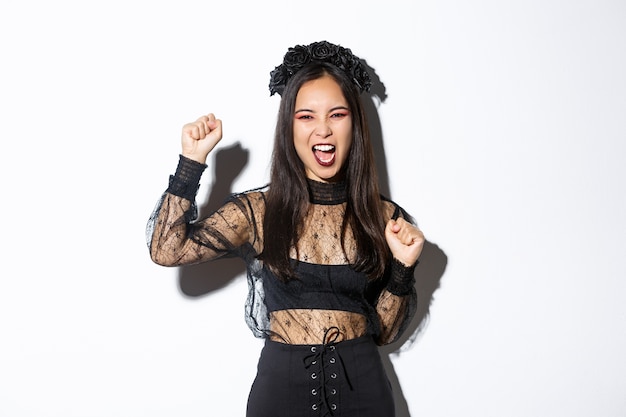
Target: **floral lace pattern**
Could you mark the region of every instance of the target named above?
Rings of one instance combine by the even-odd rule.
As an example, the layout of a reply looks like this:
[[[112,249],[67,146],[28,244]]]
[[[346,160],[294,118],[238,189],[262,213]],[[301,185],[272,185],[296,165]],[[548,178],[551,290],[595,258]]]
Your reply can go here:
[[[311,308],[304,306],[268,311],[266,300],[267,280],[277,279],[256,257],[264,248],[263,217],[265,213],[265,194],[263,188],[233,196],[219,209],[204,219],[196,220],[196,208],[194,201],[165,191],[156,206],[146,228],[148,244],[153,261],[161,265],[174,266],[209,261],[226,255],[241,257],[246,263],[249,292],[246,302],[246,321],[255,336],[293,344],[305,344],[320,343],[324,333],[332,326],[340,329],[340,340],[352,339],[369,333],[375,336],[380,345],[395,341],[409,323],[417,302],[414,288],[406,295],[395,295],[384,288],[390,279],[389,274],[363,286],[358,296],[352,293],[344,295],[361,306],[359,312],[356,307]],[[348,231],[342,251],[340,227],[345,208],[345,189],[340,184],[311,184],[311,205],[297,248],[292,248],[291,257],[307,264],[321,267],[347,266],[356,254],[356,241]],[[390,202],[385,202],[387,213],[390,219],[397,207]]]

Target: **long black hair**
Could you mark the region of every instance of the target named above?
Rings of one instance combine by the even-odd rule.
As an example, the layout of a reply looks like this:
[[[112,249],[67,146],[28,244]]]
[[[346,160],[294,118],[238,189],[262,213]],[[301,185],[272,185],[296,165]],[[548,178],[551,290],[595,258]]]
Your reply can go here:
[[[341,238],[343,246],[346,230],[350,229],[356,242],[357,250],[356,257],[351,264],[356,270],[364,272],[371,278],[381,277],[391,255],[384,236],[385,223],[369,129],[359,91],[343,71],[331,64],[319,62],[303,67],[289,80],[281,96],[276,126],[270,176],[270,185],[267,193],[266,208],[263,224],[264,236],[263,251],[259,256],[267,266],[283,280],[294,278],[290,260],[290,247],[296,247],[309,205],[309,195],[305,168],[295,149],[293,134],[293,118],[297,94],[304,83],[329,75],[338,83],[351,111],[353,139],[347,160],[343,169],[348,194]]]

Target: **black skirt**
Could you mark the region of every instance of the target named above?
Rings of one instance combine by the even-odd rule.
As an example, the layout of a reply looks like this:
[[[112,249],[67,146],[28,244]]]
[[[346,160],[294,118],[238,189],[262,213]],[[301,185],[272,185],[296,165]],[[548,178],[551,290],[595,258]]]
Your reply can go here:
[[[247,408],[247,417],[318,417],[324,416],[345,417],[393,417],[395,413],[392,390],[383,366],[377,346],[371,337],[361,337],[356,339],[323,345],[292,345],[266,340],[259,359],[257,375],[250,391]]]

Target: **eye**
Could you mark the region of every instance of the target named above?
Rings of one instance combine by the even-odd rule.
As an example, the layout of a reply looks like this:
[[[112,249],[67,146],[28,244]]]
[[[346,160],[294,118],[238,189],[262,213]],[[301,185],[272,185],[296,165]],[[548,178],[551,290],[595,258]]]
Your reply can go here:
[[[305,110],[299,110],[295,112],[294,117],[298,120],[308,120],[313,119],[313,115],[311,111]]]
[[[331,116],[331,118],[342,118],[348,116],[348,113],[344,112],[336,112],[338,113],[333,113]]]

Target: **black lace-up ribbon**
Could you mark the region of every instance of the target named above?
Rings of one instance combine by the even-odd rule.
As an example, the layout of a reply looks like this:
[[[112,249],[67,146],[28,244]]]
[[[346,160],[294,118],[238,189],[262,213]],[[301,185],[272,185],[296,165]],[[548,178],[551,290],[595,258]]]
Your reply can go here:
[[[347,374],[344,362],[336,348],[341,333],[338,327],[334,326],[326,330],[324,334],[323,342],[321,346],[311,346],[311,354],[307,355],[303,360],[306,369],[309,370],[313,369],[319,371],[319,376],[315,372],[310,376],[313,378],[319,378],[320,383],[319,388],[321,400],[318,404],[313,404],[313,409],[316,409],[323,404],[326,411],[326,415],[334,416],[333,412],[336,408],[336,404],[329,404],[328,382],[337,378],[337,374],[333,372],[329,374],[327,368],[338,361],[339,367],[339,371],[347,383],[348,387],[353,391],[353,388]]]

